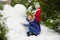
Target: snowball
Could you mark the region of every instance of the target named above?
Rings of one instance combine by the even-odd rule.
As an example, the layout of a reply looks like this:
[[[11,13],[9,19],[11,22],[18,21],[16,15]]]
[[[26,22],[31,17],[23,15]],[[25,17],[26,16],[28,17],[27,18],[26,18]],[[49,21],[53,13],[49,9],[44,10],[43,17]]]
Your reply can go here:
[[[12,7],[9,5],[4,5],[2,13],[4,16],[4,17],[8,17],[13,16],[13,7]]]
[[[14,13],[16,17],[18,14],[18,17],[21,17],[26,15],[26,7],[24,5],[20,4],[16,4],[14,7]]]

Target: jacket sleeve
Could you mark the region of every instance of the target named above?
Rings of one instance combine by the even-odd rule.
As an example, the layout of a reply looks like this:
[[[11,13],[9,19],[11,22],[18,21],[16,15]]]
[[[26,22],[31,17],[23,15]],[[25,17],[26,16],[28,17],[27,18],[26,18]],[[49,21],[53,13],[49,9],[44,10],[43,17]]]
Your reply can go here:
[[[28,27],[30,27],[30,24],[23,24],[23,26]]]

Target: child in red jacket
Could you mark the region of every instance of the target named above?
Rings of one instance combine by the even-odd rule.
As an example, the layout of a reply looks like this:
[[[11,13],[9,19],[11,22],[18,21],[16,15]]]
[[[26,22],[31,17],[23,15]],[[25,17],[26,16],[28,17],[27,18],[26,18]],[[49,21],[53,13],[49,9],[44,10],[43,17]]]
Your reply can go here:
[[[42,9],[40,6],[39,2],[36,2],[35,4],[36,12],[34,14],[38,23],[41,21],[41,17]]]
[[[41,21],[41,17],[42,9],[37,1],[35,4],[36,12],[32,15],[34,15],[38,23],[39,22]]]
[[[40,22],[41,21],[41,17],[42,9],[39,7],[36,12],[35,15],[37,22]]]

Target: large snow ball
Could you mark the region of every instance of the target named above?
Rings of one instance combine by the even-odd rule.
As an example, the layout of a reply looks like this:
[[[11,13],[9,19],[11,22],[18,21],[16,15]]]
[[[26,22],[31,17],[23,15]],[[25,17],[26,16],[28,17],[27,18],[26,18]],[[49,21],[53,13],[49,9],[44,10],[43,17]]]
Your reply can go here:
[[[2,13],[4,16],[4,17],[8,17],[13,15],[13,7],[12,7],[9,5],[4,5]]]
[[[22,17],[26,15],[26,7],[25,6],[21,4],[17,4],[13,7],[9,5],[5,4],[7,5],[4,5],[3,12],[2,13],[7,17]]]
[[[16,4],[14,7],[14,9],[15,13],[14,13],[16,17],[18,14],[18,17],[22,17],[26,15],[26,7],[24,5],[20,4]]]

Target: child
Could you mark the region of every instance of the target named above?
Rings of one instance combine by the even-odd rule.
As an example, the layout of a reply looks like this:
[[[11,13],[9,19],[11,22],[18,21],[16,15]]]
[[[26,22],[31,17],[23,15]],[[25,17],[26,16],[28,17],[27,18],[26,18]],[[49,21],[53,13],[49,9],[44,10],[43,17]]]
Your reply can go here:
[[[35,16],[38,23],[40,23],[41,19],[42,8],[41,7],[39,3],[40,2],[37,2],[35,3],[36,13],[34,13]]]
[[[31,15],[28,15],[26,19],[26,20],[30,23],[26,25],[25,23],[24,26],[28,27],[29,31],[27,32],[27,36],[34,35],[36,36],[39,35],[41,30],[40,31],[40,26],[39,22],[38,24],[34,15],[30,14]]]

